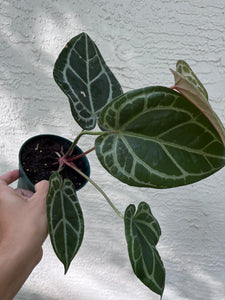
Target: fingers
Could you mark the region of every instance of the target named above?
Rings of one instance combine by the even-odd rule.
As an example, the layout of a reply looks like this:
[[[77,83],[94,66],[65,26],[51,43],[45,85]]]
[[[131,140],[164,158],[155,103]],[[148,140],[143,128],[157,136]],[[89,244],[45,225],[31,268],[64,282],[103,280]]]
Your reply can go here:
[[[35,185],[35,191],[36,191],[33,197],[32,198],[39,200],[44,200],[45,204],[46,202],[46,198],[48,191],[49,186],[49,182],[47,180],[43,180],[39,182]]]
[[[0,176],[0,184],[7,185],[11,184],[13,182],[19,178],[20,177],[19,170],[15,170],[8,172]]]

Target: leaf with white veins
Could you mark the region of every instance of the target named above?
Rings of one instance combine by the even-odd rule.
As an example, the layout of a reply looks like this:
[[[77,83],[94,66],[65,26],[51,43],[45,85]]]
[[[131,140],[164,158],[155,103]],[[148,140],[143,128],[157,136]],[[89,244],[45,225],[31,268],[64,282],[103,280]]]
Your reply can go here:
[[[64,265],[66,274],[68,269],[71,262],[78,251],[82,242],[83,238],[84,230],[84,223],[82,211],[78,201],[75,188],[73,184],[69,179],[65,179],[64,183],[59,173],[56,172],[51,175],[49,182],[49,189],[47,197],[47,208],[48,228],[51,241],[54,250],[56,254],[59,259]]]
[[[70,104],[72,114],[75,120],[83,129],[90,130],[94,128],[99,114],[103,107],[113,99],[122,94],[122,89],[119,83],[105,62],[101,54],[93,40],[85,33],[81,33],[70,40],[60,54],[55,64],[53,74],[54,78],[56,82],[62,90],[68,97]]]
[[[160,227],[157,221],[153,215],[152,216],[151,210],[148,204],[144,202],[140,203],[135,214],[135,210],[136,210],[134,205],[129,205],[126,210],[124,218],[125,228],[125,233],[128,247],[128,251],[131,264],[134,272],[139,279],[150,289],[157,294],[162,295],[164,290],[165,282],[165,270],[161,259],[156,248],[161,232]]]
[[[222,168],[225,164],[225,149],[221,139],[216,130],[203,113],[191,102],[178,92],[164,87],[155,86],[132,91],[125,94],[115,99],[103,109],[99,117],[100,126],[105,129],[105,133],[97,138],[95,142],[95,147],[97,156],[104,168],[110,173],[121,181],[129,185],[158,188],[168,188],[193,183],[207,177]]]

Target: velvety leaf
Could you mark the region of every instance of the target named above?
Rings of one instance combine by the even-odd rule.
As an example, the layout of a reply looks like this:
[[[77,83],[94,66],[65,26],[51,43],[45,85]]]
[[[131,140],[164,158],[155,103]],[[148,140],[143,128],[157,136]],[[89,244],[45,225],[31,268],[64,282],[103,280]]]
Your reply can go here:
[[[139,204],[136,214],[134,205],[129,205],[126,210],[124,218],[125,226],[125,233],[128,247],[128,251],[131,264],[134,272],[139,279],[150,289],[157,294],[162,295],[164,290],[165,282],[165,270],[161,259],[156,248],[161,232],[160,227],[157,221],[152,214],[150,208],[148,204],[144,202]]]
[[[82,211],[78,201],[75,188],[72,182],[68,179],[62,180],[61,176],[56,172],[51,175],[50,180],[50,184],[48,193],[47,198],[47,209],[48,227],[52,245],[56,254],[60,260],[64,265],[66,274],[70,264],[78,250],[82,242],[84,231],[84,223]]]
[[[192,183],[200,180],[212,174],[217,171],[225,165],[225,149],[220,137],[215,129],[204,114],[193,104],[181,94],[168,88],[155,86],[132,91],[125,94],[114,100],[104,108],[99,117],[99,122],[106,132],[97,138],[95,144],[97,156],[103,166],[109,172],[121,181],[130,185],[147,187],[162,188],[168,188]]]
[[[225,146],[225,130],[223,125],[219,118],[213,110],[211,106],[208,101],[208,95],[204,87],[187,63],[183,61],[177,61],[177,71],[171,70],[174,76],[175,80],[174,88],[177,90],[202,111],[202,112],[208,119],[216,129],[222,140]]]
[[[121,86],[111,71],[106,64],[97,47],[93,40],[85,33],[81,33],[70,40],[60,54],[55,64],[53,74],[54,78],[56,82],[62,90],[68,97],[70,104],[72,114],[77,123],[84,129],[89,130],[95,127],[98,115],[102,108],[114,98],[122,94]]]

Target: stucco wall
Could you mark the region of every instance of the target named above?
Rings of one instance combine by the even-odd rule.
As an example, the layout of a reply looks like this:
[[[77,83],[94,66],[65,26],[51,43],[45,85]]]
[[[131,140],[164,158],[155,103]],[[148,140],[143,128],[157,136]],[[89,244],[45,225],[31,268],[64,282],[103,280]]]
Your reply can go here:
[[[18,152],[21,144],[29,137],[42,133],[52,133],[64,136],[70,139],[80,131],[71,116],[67,99],[54,82],[52,75],[54,61],[62,48],[69,39],[83,31],[87,32],[97,43],[106,61],[117,77],[125,91],[149,85],[162,85],[169,86],[173,84],[173,77],[168,68],[174,68],[177,59],[184,59],[189,63],[207,88],[212,105],[225,124],[225,14],[225,0],[164,0],[160,1],[146,0],[90,0],[70,0],[66,1],[54,0],[7,0],[0,0],[0,124],[0,173],[16,168],[18,163]],[[113,200],[120,210],[124,211],[130,202],[137,204],[141,201],[147,201],[161,226],[162,234],[158,248],[165,265],[167,273],[164,300],[180,300],[195,299],[220,300],[225,299],[225,210],[224,202],[225,186],[225,169],[207,179],[195,184],[170,190],[139,189],[126,186],[109,176],[101,167],[94,153],[90,153],[90,157],[93,178]],[[85,218],[86,229],[83,244],[67,275],[63,276],[63,267],[55,256],[48,240],[44,244],[44,258],[27,281],[16,299],[49,300],[111,300],[160,299],[149,291],[132,273],[127,253],[123,224],[94,188],[88,184],[79,194]],[[80,145],[85,150],[95,141],[82,139]]]

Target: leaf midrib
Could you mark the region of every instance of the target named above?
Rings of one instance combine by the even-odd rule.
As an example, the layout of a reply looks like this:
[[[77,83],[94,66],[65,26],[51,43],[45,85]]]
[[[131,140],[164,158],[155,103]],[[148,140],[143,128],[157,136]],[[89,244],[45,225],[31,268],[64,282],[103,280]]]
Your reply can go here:
[[[87,88],[89,96],[90,102],[91,114],[94,114],[94,111],[92,95],[90,88],[90,79],[89,64],[89,58],[88,45],[87,36],[85,33],[85,37],[86,51],[86,58],[87,58],[86,62],[87,78]]]
[[[154,250],[156,247],[155,245],[151,245],[148,240],[147,241],[145,235],[143,235],[141,228],[140,228],[136,226],[137,234],[136,234],[138,241],[139,239],[139,244],[142,244],[138,235],[138,232],[140,236],[141,235],[147,245],[152,253],[153,260],[152,261],[152,270],[151,274],[150,274],[148,269],[145,263],[143,252],[143,247],[141,247],[141,258],[142,262],[146,277],[150,279],[161,292],[161,290],[160,286],[154,277],[154,275],[156,267],[156,256]],[[161,266],[163,267],[162,263]]]
[[[169,176],[164,172],[158,170],[152,167],[151,167],[147,164],[138,156],[132,151],[130,151],[130,154],[134,157],[136,157],[135,160],[144,166],[148,169],[150,168],[151,172],[158,175],[158,176],[163,177],[161,176],[168,178],[166,177],[177,179],[184,179],[185,181],[186,176],[197,176],[205,174],[212,174],[209,172],[202,172],[197,174],[195,173],[186,172],[183,168],[179,168],[181,173],[181,175],[169,175]],[[121,139],[127,148],[128,149],[130,149],[130,145],[126,139],[122,137],[122,138],[117,135],[116,134],[114,141],[115,142],[117,143],[119,138]],[[125,172],[125,170],[123,170],[122,173],[126,175],[125,176],[129,177],[131,176],[131,172]],[[117,165],[118,165],[118,161],[116,157],[114,157],[114,161],[117,161]],[[214,170],[218,170],[222,167],[217,167],[219,168],[214,168]],[[141,182],[136,178],[135,180],[139,182]],[[156,188],[157,186],[158,185],[154,185]],[[112,153],[115,154],[115,152]],[[132,169],[134,166],[133,164],[133,166]],[[153,188],[153,184],[152,186]]]
[[[68,256],[67,241],[66,226],[66,222],[64,206],[64,200],[63,202],[64,198],[63,195],[64,191],[62,188],[60,191],[59,189],[61,201],[62,220],[63,226],[63,233],[64,239],[65,243],[64,241],[65,252],[66,264],[66,269],[68,266]]]
[[[151,142],[159,144],[160,146],[162,145],[171,147],[191,153],[196,154],[197,154],[214,158],[221,158],[225,160],[225,157],[216,155],[210,153],[204,152],[201,150],[195,149],[188,147],[183,146],[172,142],[162,140],[158,138],[154,137],[150,137],[146,135],[139,134],[127,131],[121,131],[113,133],[114,136],[116,134],[122,139],[127,137],[125,136],[132,137],[139,139],[143,139],[147,141],[151,141]]]
[[[95,111],[93,104],[93,100],[91,90],[91,86],[92,82],[96,81],[102,74],[106,74],[105,75],[108,79],[109,83],[110,83],[110,79],[107,72],[105,72],[105,68],[103,67],[102,62],[99,56],[98,56],[98,52],[94,44],[93,45],[93,46],[95,50],[95,55],[90,59],[89,57],[87,36],[85,33],[86,55],[86,60],[82,59],[86,64],[87,76],[87,82],[86,82],[77,74],[75,70],[71,68],[67,60],[67,67],[71,69],[75,74],[76,76],[80,78],[80,79],[87,88],[90,101],[90,109],[81,101],[80,100],[79,96],[73,91],[79,101],[85,108],[94,119],[96,118],[96,116],[102,109]],[[89,62],[95,58],[96,57],[99,57],[99,62],[101,67],[101,71],[99,72],[97,76],[95,76],[91,81],[90,78],[90,74],[89,69],[90,71]],[[72,48],[71,47],[70,56],[72,51],[72,50],[76,52],[79,55],[75,48],[76,42]],[[109,98],[107,99],[111,99],[112,95],[112,90],[110,87],[110,91]]]
[[[194,119],[191,113],[184,109],[180,108],[179,109],[173,106],[174,105],[164,106],[150,107],[147,109],[143,109],[140,113],[136,114],[133,118],[128,119],[127,121],[120,125],[119,118],[120,120],[120,114],[122,110],[127,104],[126,102],[124,105],[122,104],[116,115],[115,122],[115,127],[122,131],[126,131],[126,127],[133,122],[138,119],[143,115],[150,112],[165,111],[171,110],[179,113],[181,112],[189,116],[190,119],[188,121],[182,122],[175,126],[165,132],[161,133],[161,135],[162,135],[182,126],[189,123],[190,124],[194,124],[202,128],[211,135],[212,135],[214,139],[218,139],[217,138],[213,132],[209,130],[200,123],[196,121],[199,115],[196,115]],[[102,123],[103,123],[104,126],[104,120]],[[127,97],[126,95],[126,99],[127,101]],[[111,127],[110,125],[110,129],[112,129]],[[115,107],[114,110],[115,112]]]

